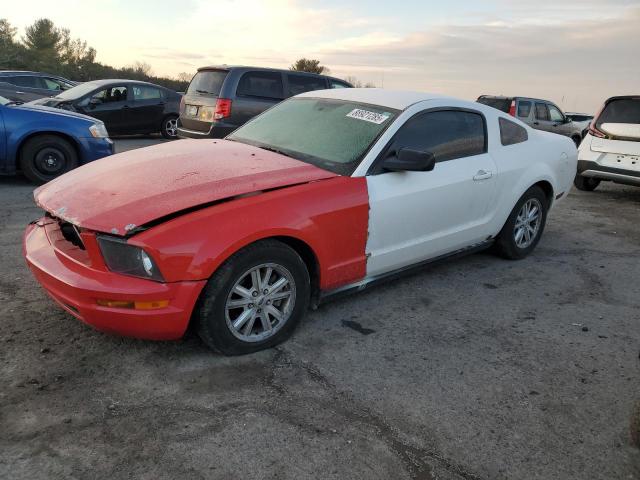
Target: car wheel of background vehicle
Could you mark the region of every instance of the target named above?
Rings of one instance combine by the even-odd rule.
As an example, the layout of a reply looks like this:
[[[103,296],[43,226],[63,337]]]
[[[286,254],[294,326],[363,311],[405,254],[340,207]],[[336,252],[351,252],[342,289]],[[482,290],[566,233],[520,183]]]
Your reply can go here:
[[[169,116],[164,119],[162,124],[161,133],[164,138],[169,139],[173,139],[177,138],[177,124],[178,116]]]
[[[194,311],[197,332],[203,341],[211,348],[227,355],[237,355],[250,353],[275,346],[288,338],[307,310],[310,294],[310,282],[308,270],[300,255],[284,243],[274,240],[263,240],[241,250],[228,259],[209,280]]]
[[[496,240],[495,247],[498,254],[507,259],[520,259],[526,257],[534,250],[542,235],[546,221],[548,201],[541,187],[533,186],[521,197],[513,209]]]
[[[30,180],[36,183],[45,183],[77,167],[78,165],[78,156],[74,147],[66,140],[58,136],[52,135],[40,135],[27,140],[20,150],[19,159],[20,168],[25,176]]]
[[[582,191],[593,191],[600,185],[600,181],[601,180],[589,177],[584,177],[580,175],[576,175],[574,179],[574,184],[576,188]]]

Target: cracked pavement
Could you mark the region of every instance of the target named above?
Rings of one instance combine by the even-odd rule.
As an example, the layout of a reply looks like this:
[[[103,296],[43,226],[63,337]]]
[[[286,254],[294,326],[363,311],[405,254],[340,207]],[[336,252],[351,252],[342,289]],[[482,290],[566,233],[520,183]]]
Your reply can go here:
[[[22,259],[20,239],[25,225],[40,214],[31,199],[32,186],[21,179],[0,177],[0,253],[0,302],[0,479],[76,478],[331,479],[640,479],[640,450],[632,445],[629,433],[631,411],[640,394],[640,228],[638,224],[640,189],[603,183],[595,193],[574,192],[551,213],[546,231],[534,255],[520,262],[508,262],[484,252],[429,268],[420,273],[326,305],[308,315],[290,341],[275,349],[244,357],[226,358],[209,352],[192,333],[180,342],[148,342],[114,337],[93,331],[56,307],[33,280]],[[121,140],[118,147],[133,145]]]

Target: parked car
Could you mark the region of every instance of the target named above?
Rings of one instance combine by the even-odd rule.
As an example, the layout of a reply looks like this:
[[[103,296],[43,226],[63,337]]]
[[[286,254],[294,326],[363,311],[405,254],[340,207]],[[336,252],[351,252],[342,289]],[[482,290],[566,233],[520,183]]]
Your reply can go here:
[[[177,138],[177,121],[181,96],[173,91],[161,86],[146,82],[127,80],[110,79],[87,82],[66,91],[52,98],[38,100],[31,103],[78,112],[94,117],[102,121],[111,135],[147,134],[160,132],[165,138]]]
[[[581,137],[584,138],[588,132],[588,128],[590,124],[594,117],[592,115],[581,113],[565,112],[566,117],[570,119],[573,122],[578,125],[581,130]]]
[[[640,186],[640,96],[619,96],[609,98],[595,117],[579,149],[579,158],[576,178],[574,183],[577,188],[584,191],[594,191],[602,181],[612,181],[616,183]]]
[[[11,175],[19,170],[33,182],[44,183],[80,165],[113,154],[113,144],[109,138],[104,124],[97,120],[77,113],[65,112],[44,107],[18,105],[0,96],[0,174]]]
[[[58,76],[40,72],[18,71],[0,71],[0,96],[12,101],[25,103],[37,99],[45,97],[51,97],[76,86],[78,83]]]
[[[178,136],[185,138],[222,138],[257,115],[286,98],[308,91],[338,88],[352,88],[352,84],[336,78],[309,73],[286,70],[240,66],[201,67],[191,81],[180,107],[180,117],[178,123]]]
[[[541,237],[549,209],[569,192],[576,170],[577,150],[568,138],[534,130],[506,114],[480,104],[430,94],[369,89],[341,89],[305,93],[277,105],[222,140],[184,140],[124,153],[107,162],[97,162],[57,179],[35,192],[35,201],[46,213],[43,219],[27,227],[24,239],[26,259],[37,279],[56,301],[71,314],[101,330],[148,339],[174,339],[182,336],[191,320],[205,344],[226,354],[241,354],[271,347],[288,337],[309,306],[349,291],[356,291],[434,261],[494,246],[506,258],[519,259],[531,254]],[[63,261],[69,255],[77,261]]]
[[[546,131],[570,137],[574,142],[576,147],[580,145],[583,135],[584,125],[574,122],[566,116],[558,106],[547,100],[523,97],[510,97],[483,95],[478,98],[478,102],[498,109],[513,116],[526,123],[534,129]]]

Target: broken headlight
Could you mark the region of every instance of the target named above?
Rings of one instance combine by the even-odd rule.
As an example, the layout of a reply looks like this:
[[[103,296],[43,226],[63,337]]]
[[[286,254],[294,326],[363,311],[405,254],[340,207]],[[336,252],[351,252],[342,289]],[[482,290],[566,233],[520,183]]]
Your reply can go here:
[[[98,241],[105,263],[110,271],[161,282],[164,281],[159,269],[149,254],[148,254],[140,247],[128,244],[125,240],[118,238],[106,236],[98,236]]]

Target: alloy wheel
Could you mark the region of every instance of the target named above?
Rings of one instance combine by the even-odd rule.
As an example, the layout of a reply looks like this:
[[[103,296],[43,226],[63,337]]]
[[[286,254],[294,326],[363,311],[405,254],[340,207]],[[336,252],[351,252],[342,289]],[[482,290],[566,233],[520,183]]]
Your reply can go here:
[[[246,342],[257,342],[262,341],[276,334],[286,323],[291,315],[295,305],[296,297],[296,286],[292,275],[284,266],[273,263],[266,263],[251,268],[240,276],[231,289],[225,304],[225,313],[227,325],[232,334],[239,339]]]
[[[525,249],[529,247],[535,240],[540,230],[542,218],[542,206],[540,202],[537,198],[529,198],[522,206],[517,216],[513,233],[515,243],[518,248]]]
[[[165,123],[165,130],[166,134],[170,137],[176,137],[177,135],[177,119],[175,118],[169,118]]]

